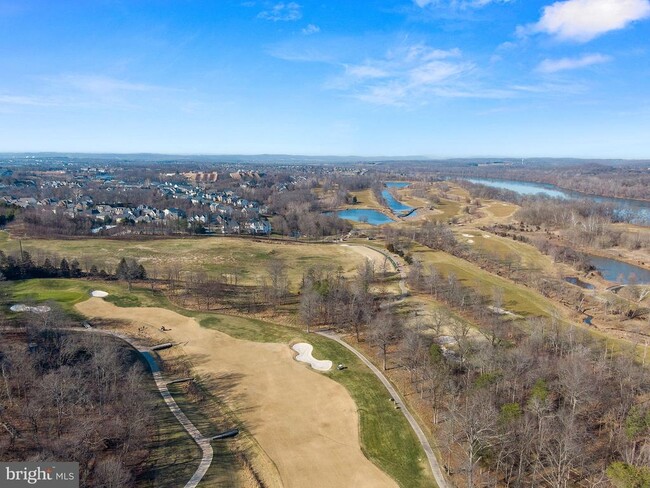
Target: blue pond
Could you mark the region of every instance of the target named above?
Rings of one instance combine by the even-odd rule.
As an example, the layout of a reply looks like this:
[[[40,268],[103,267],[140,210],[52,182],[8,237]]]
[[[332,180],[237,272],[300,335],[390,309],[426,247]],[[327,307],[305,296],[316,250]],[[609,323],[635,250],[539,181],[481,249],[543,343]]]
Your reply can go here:
[[[635,284],[650,284],[650,271],[640,267],[612,259],[595,256],[590,256],[590,262],[594,267],[598,269],[606,280],[622,284],[630,284],[631,282]]]
[[[381,225],[393,222],[393,219],[375,210],[369,209],[349,209],[337,212],[337,216],[340,218],[357,222],[362,222],[374,225]]]
[[[393,213],[398,214],[402,213],[406,213],[412,210],[412,207],[405,205],[394,198],[392,194],[387,190],[382,191],[382,195],[386,203]]]
[[[408,182],[385,182],[384,185],[388,188],[405,188],[409,186],[411,184]]]

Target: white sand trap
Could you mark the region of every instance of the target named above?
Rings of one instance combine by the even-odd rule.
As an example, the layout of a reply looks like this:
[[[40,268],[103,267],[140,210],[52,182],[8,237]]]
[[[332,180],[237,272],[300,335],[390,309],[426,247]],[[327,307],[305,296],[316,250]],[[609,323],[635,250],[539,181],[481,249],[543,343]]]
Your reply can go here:
[[[494,313],[498,315],[504,315],[511,316],[516,318],[520,318],[520,316],[510,311],[506,310],[505,309],[493,306],[488,306],[487,308]]]
[[[473,238],[474,236],[472,235],[463,233],[462,236],[468,238]]]
[[[487,234],[483,234],[482,237],[487,239],[491,237],[491,236]]]
[[[467,242],[469,244],[474,244],[474,240],[470,239],[468,239]]]
[[[43,305],[41,306],[29,306],[22,304],[16,304],[10,307],[11,312],[27,312],[40,313],[40,314],[49,312],[52,309],[48,306]]]
[[[109,295],[107,292],[100,290],[95,290],[91,292],[91,296],[95,297],[104,298],[108,296]]]
[[[329,371],[333,365],[332,361],[328,360],[319,360],[315,359],[312,355],[313,349],[313,345],[306,343],[298,343],[292,346],[291,348],[299,354],[294,358],[298,361],[303,362],[310,364],[312,368],[321,371]]]

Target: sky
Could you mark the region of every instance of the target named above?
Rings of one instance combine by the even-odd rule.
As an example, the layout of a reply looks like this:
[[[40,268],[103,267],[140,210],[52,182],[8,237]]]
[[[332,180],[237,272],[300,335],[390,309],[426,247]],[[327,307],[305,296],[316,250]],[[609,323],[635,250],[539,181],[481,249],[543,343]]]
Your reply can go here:
[[[650,0],[323,0],[319,1],[143,0],[0,0],[0,152],[33,151],[194,154],[272,154],[451,157],[523,157],[650,158]]]

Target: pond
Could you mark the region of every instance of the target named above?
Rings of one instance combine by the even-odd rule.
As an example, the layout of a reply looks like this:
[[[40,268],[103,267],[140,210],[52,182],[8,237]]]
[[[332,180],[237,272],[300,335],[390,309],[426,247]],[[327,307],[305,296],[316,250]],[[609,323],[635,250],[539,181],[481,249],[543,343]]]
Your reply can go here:
[[[382,195],[387,205],[393,213],[398,214],[402,214],[410,212],[413,208],[404,204],[400,202],[387,190],[383,190]]]
[[[590,290],[595,289],[594,285],[591,284],[583,281],[576,277],[565,277],[564,280],[565,281],[569,283],[580,287],[584,289],[588,289]]]
[[[650,270],[649,270],[617,260],[595,256],[590,256],[590,264],[596,268],[606,280],[622,284],[650,284]]]
[[[335,214],[340,218],[357,222],[367,223],[373,225],[382,225],[394,222],[394,220],[378,211],[370,209],[349,209],[340,211]]]
[[[384,185],[388,188],[397,188],[399,189],[408,187],[410,184],[409,182],[405,182],[389,181],[390,182],[385,182]]]
[[[522,195],[533,195],[542,194],[553,198],[572,199],[586,199],[601,203],[611,204],[620,218],[627,219],[634,223],[645,225],[650,225],[650,202],[636,200],[590,195],[568,190],[561,189],[553,185],[520,181],[498,179],[466,178],[470,182],[487,186],[509,190]]]

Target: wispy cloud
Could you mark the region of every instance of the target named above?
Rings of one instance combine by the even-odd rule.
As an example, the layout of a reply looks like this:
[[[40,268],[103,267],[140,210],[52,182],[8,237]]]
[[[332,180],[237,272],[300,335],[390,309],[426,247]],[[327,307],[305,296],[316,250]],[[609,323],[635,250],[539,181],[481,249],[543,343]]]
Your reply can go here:
[[[269,9],[263,11],[258,14],[258,18],[275,22],[280,21],[295,21],[302,18],[301,6],[295,2],[281,2],[276,4]]]
[[[142,83],[136,83],[96,74],[60,74],[33,79],[36,83],[27,91],[0,94],[0,107],[17,109],[32,107],[60,107],[93,108],[105,107],[116,108],[134,108],[143,104],[144,100],[158,99],[172,93],[175,101],[179,101],[178,94],[184,90]]]
[[[319,33],[321,29],[318,25],[313,24],[309,24],[301,30],[302,34],[305,35],[311,35]]]
[[[15,95],[0,95],[0,106],[4,105],[21,106],[36,106],[40,107],[53,106],[60,105],[57,101],[51,98],[47,98],[35,96]]]
[[[544,73],[553,73],[562,71],[578,69],[598,64],[607,63],[613,59],[609,56],[598,54],[588,54],[575,58],[545,59],[537,66],[537,71]]]
[[[412,0],[416,5],[422,8],[431,7],[444,7],[456,9],[481,8],[493,4],[504,4],[513,2],[516,0]]]
[[[518,27],[518,34],[522,36],[538,33],[545,33],[565,41],[587,42],[608,32],[623,29],[634,22],[650,17],[650,0],[567,0],[556,2],[544,8],[541,19],[536,23]]]
[[[475,63],[464,60],[460,49],[441,50],[422,44],[415,44],[389,50],[383,58],[365,60],[363,63],[345,65],[343,74],[330,81],[327,87],[341,91],[361,101],[381,105],[394,105],[401,106],[425,103],[433,98],[457,98],[480,97],[492,98],[509,96],[505,91],[482,87],[472,80],[472,75],[477,69]]]
[[[47,79],[56,83],[68,86],[83,92],[99,95],[112,95],[121,93],[136,92],[149,92],[162,89],[161,87],[140,83],[135,83],[106,76],[102,75],[67,74],[49,78]]]

